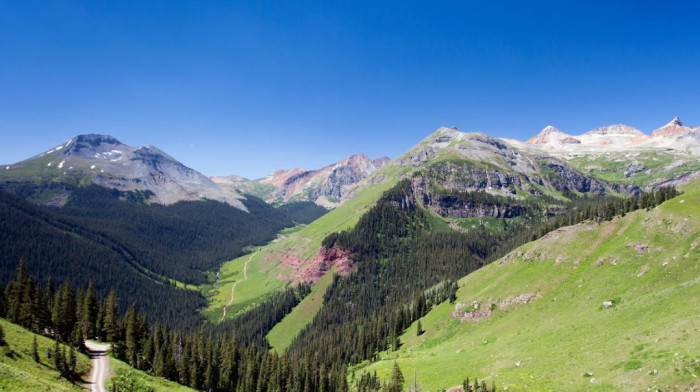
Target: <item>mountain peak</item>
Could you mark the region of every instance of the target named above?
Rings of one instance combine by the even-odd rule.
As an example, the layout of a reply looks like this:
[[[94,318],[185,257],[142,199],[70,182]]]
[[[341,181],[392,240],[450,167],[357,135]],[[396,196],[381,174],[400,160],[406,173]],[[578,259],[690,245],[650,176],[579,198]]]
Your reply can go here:
[[[546,144],[552,141],[551,136],[555,134],[560,134],[568,136],[561,131],[555,127],[550,125],[548,125],[540,131],[537,135],[527,141],[527,143],[532,144]]]
[[[651,137],[654,138],[662,137],[665,138],[676,138],[687,134],[691,129],[685,126],[677,116],[668,123],[662,127],[653,131]]]
[[[682,127],[684,126],[682,122],[677,115],[676,117],[664,126],[664,128],[667,127]]]
[[[540,133],[541,134],[548,134],[554,132],[561,132],[560,130],[555,127],[551,125],[547,125]]]

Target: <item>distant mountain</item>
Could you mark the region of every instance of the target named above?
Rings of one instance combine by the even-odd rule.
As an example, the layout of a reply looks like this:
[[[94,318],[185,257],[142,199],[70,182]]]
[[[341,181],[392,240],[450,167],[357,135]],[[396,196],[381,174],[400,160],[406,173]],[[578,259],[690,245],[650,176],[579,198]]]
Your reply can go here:
[[[700,155],[700,127],[693,128],[684,125],[676,116],[672,121],[648,135],[632,127],[622,124],[599,127],[580,135],[569,135],[552,126],[547,126],[537,135],[525,143],[532,145],[539,146],[557,154],[567,154],[605,152],[627,150],[640,150],[669,149],[684,153]]]
[[[363,154],[350,156],[338,162],[316,170],[294,169],[277,171],[261,179],[250,181],[238,176],[216,177],[211,177],[212,181],[236,192],[253,194],[264,199],[269,203],[281,204],[293,201],[312,201],[322,206],[333,207],[339,205],[352,187],[370,174],[383,166],[389,161],[388,157],[372,159]]]
[[[570,135],[551,126],[547,126],[537,135],[526,142],[504,139],[509,145],[532,154],[552,156],[562,159],[583,173],[607,181],[612,184],[632,185],[645,188],[679,184],[700,177],[700,127],[685,126],[677,116],[672,121],[648,135],[632,127],[621,124],[600,127],[579,135]]]
[[[246,210],[241,200],[243,196],[231,189],[223,189],[202,174],[184,165],[155,146],[132,147],[124,144],[112,136],[90,134],[79,136],[34,157],[5,167],[0,173],[0,182],[11,183],[44,182],[91,183],[124,191],[147,191],[153,193],[149,201],[164,204],[172,204],[179,201],[208,199],[225,202],[242,210]],[[66,197],[66,193],[56,192],[51,200],[46,200],[51,204],[62,204]]]

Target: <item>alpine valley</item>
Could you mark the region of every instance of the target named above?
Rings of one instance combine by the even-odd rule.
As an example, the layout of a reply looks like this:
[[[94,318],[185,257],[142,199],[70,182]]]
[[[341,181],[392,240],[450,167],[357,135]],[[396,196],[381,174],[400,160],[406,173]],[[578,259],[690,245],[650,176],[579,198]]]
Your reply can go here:
[[[207,177],[153,146],[131,147],[108,135],[80,135],[26,160],[0,167],[0,294],[0,390],[78,390],[89,369],[83,340],[94,339],[109,343],[116,390],[125,380],[149,390],[264,391],[505,391],[700,391],[700,127],[688,127],[677,118],[648,134],[622,124],[600,127],[576,136],[549,126],[527,141],[494,138],[482,133],[465,133],[455,128],[439,128],[396,159],[355,154],[319,169],[284,169],[253,181],[239,176]]]

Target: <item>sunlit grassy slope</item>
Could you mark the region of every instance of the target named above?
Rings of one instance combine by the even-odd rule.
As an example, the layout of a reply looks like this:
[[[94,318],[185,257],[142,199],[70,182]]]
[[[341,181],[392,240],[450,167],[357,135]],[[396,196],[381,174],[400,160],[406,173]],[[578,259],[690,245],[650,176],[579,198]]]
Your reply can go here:
[[[306,297],[268,333],[267,338],[271,347],[281,353],[290,346],[293,340],[301,331],[313,318],[322,305],[325,292],[332,282],[334,273],[328,273],[317,281],[312,288],[312,292]]]
[[[127,364],[110,356],[109,361],[110,367],[110,371],[113,375],[120,369],[130,370],[133,377],[137,379],[140,385],[152,388],[156,392],[194,392],[195,390],[172,381],[162,378],[153,376],[141,371],[132,368]],[[108,389],[110,385],[110,381],[108,378],[106,382],[106,386]]]
[[[40,362],[34,362],[32,355],[33,333],[0,317],[0,323],[6,334],[5,340],[9,345],[0,347],[0,391],[79,391],[83,390],[80,385],[69,382],[64,378],[59,378],[59,372],[53,369],[53,360],[46,357],[48,349],[54,350],[54,340],[37,335],[38,350]],[[77,355],[77,370],[83,374],[83,379],[88,381],[91,368],[89,358],[81,353]]]
[[[686,187],[684,194],[650,211],[638,211],[602,224],[588,223],[561,229],[515,250],[509,256],[461,279],[456,304],[445,303],[435,308],[421,320],[425,333],[417,337],[415,324],[401,338],[403,345],[397,352],[380,352],[380,361],[365,363],[353,369],[357,379],[365,371],[376,372],[386,379],[396,358],[408,380],[415,374],[425,389],[430,390],[458,385],[466,377],[485,379],[511,391],[596,391],[687,390],[700,384],[700,309],[700,182]],[[496,311],[479,322],[461,322],[451,317],[457,302],[471,304],[476,300],[482,308],[496,303]],[[541,296],[529,303],[518,303],[511,299],[524,294]],[[603,308],[604,301],[613,301],[613,307]]]

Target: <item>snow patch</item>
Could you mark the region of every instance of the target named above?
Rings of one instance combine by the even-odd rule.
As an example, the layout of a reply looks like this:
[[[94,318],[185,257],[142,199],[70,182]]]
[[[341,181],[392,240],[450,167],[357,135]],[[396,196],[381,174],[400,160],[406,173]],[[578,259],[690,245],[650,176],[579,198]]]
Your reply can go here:
[[[62,145],[57,147],[56,146],[55,151],[57,151],[62,149],[65,147]]]
[[[10,166],[6,166],[5,170],[10,170]]]
[[[62,169],[65,162],[65,160],[64,160],[60,162],[58,166],[59,170],[61,167]]]
[[[95,169],[96,165],[91,165],[90,169],[92,170]]]
[[[50,162],[46,165],[49,167],[51,167],[53,164],[53,162]]]

